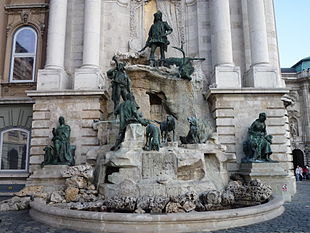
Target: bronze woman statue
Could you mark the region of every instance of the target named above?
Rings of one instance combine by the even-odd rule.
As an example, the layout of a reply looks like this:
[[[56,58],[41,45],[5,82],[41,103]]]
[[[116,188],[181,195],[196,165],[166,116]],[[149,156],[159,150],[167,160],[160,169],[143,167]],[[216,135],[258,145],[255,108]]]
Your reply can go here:
[[[244,152],[247,157],[242,161],[249,162],[272,162],[274,161],[270,159],[270,155],[272,154],[271,146],[270,146],[272,142],[272,135],[267,135],[266,128],[265,119],[266,121],[266,113],[260,113],[259,118],[254,121],[248,131],[248,139],[244,144]]]
[[[55,129],[54,127],[52,131],[53,136],[52,140],[53,144],[53,146],[46,146],[44,149],[45,153],[44,157],[44,161],[42,162],[42,166],[47,165],[74,165],[75,161],[74,160],[75,146],[70,146],[70,136],[71,130],[70,126],[65,124],[65,120],[63,116],[59,116],[59,126]]]

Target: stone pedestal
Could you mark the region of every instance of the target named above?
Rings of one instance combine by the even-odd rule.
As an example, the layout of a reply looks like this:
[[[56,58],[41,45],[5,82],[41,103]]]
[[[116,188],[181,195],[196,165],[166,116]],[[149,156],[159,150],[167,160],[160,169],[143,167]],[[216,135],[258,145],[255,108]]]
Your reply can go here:
[[[67,170],[68,166],[66,165],[47,165],[40,169],[34,171],[32,175],[27,179],[27,186],[31,185],[32,186],[43,186],[44,188],[44,192],[51,192],[55,191],[60,190],[64,187],[65,183],[65,178],[62,177],[62,172],[66,170]]]
[[[97,161],[96,179],[99,192],[107,197],[112,197],[116,195],[121,195],[138,197],[146,195],[149,196],[159,195],[168,196],[174,196],[191,191],[201,192],[214,189],[221,190],[227,185],[228,179],[228,173],[226,167],[227,162],[236,158],[224,153],[226,148],[209,141],[205,144],[193,145],[187,145],[179,147],[174,143],[169,143],[158,151],[143,151],[142,148],[144,144],[144,134],[145,128],[139,124],[132,124],[127,126],[125,139],[118,151],[111,151],[100,157]]]
[[[76,70],[75,73],[73,88],[73,89],[78,90],[92,90],[101,89],[105,86],[104,77],[100,69],[90,68],[82,68]]]
[[[234,66],[216,66],[212,77],[212,83],[215,84],[217,88],[241,88],[241,74],[240,67]]]
[[[288,90],[272,88],[268,89],[245,88],[239,89],[227,89],[211,88],[205,96],[212,106],[211,112],[213,112],[215,118],[216,130],[218,137],[218,142],[227,147],[227,153],[236,153],[236,162],[231,162],[227,163],[227,168],[230,173],[238,173],[239,171],[241,160],[244,156],[243,145],[247,138],[248,133],[248,129],[251,125],[258,117],[259,113],[265,112],[267,116],[266,125],[267,134],[273,135],[273,144],[270,145],[273,152],[271,159],[278,161],[277,166],[284,169],[286,176],[281,177],[286,181],[289,188],[287,192],[293,196],[296,192],[294,176],[292,171],[293,167],[291,150],[289,136],[290,138],[287,112],[281,99],[284,94],[288,93]],[[274,171],[270,166],[270,175]]]
[[[38,172],[42,169],[40,165],[44,159],[44,147],[48,145],[52,145],[52,129],[57,127],[59,125],[58,118],[62,115],[65,119],[65,123],[71,127],[70,141],[71,145],[76,145],[75,161],[76,165],[82,164],[86,162],[86,155],[89,150],[99,145],[97,133],[92,126],[94,120],[99,120],[103,115],[106,98],[106,93],[103,91],[80,91],[69,90],[65,91],[30,91],[26,94],[36,102],[33,106],[33,113],[30,151],[29,168],[30,176],[34,171]],[[26,182],[31,183],[32,179]]]
[[[37,85],[37,89],[38,91],[53,90],[63,90],[71,88],[71,83],[69,77],[66,72],[62,69],[43,69],[38,71]]]
[[[251,68],[245,75],[245,85],[246,87],[265,88],[275,88],[279,86],[281,86],[279,82],[278,84],[278,79],[280,78],[277,72],[276,68],[266,65],[258,65],[251,67]]]
[[[274,196],[281,196],[284,201],[291,201],[291,194],[292,190],[296,189],[294,182],[292,182],[293,177],[288,177],[287,174],[283,168],[279,166],[279,163],[241,163],[240,170],[239,174],[243,175],[247,180],[254,179],[260,179],[264,183],[270,185]]]

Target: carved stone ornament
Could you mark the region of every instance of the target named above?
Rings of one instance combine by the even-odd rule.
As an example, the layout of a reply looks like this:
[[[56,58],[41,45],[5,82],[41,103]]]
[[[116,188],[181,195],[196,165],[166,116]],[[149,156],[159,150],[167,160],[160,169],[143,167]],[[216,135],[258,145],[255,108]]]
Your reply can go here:
[[[28,23],[30,15],[31,14],[30,11],[24,10],[21,12],[21,16],[20,14],[22,22],[26,24],[27,23]]]

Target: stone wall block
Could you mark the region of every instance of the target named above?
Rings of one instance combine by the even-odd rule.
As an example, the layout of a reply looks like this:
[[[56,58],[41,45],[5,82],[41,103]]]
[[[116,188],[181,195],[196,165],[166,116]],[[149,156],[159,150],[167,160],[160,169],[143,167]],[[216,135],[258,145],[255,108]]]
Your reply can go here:
[[[236,141],[235,136],[225,136],[227,135],[223,136],[219,135],[218,138],[218,139],[221,144],[226,143],[235,143]]]
[[[31,164],[31,166],[29,166],[29,173],[34,173],[32,172],[37,171],[41,169],[41,165],[35,164]]]
[[[235,119],[233,118],[216,118],[216,125],[219,126],[234,126],[235,124]]]
[[[283,135],[284,137],[286,130],[284,126],[270,126],[268,127],[267,125],[266,131],[267,129],[267,134],[276,135]]]
[[[283,161],[279,161],[278,165],[283,168],[283,169],[288,171],[289,170],[293,170],[294,168],[293,163],[289,163],[286,161],[281,162]]]
[[[269,118],[267,117],[266,123],[267,127],[270,126],[282,126],[286,124],[286,119],[284,117],[278,118]]]
[[[236,127],[232,126],[223,127],[225,126],[220,126],[216,128],[216,133],[217,131],[218,135],[225,134],[234,134],[235,132],[235,128]]]
[[[33,120],[32,123],[32,129],[48,128],[51,126],[51,121],[49,120]]]
[[[81,115],[82,119],[94,119],[92,120],[100,119],[101,113],[101,112],[97,110],[95,111],[84,110]]]
[[[48,137],[44,138],[36,138],[32,137],[31,142],[31,146],[37,146],[48,145],[50,143],[50,139]]]
[[[229,153],[235,153],[236,151],[236,144],[234,143],[222,143],[225,147],[226,145],[226,152]]]
[[[284,162],[291,161],[293,160],[292,155],[288,155],[285,153],[279,153],[273,152],[273,154],[271,156],[272,159],[278,161]]]
[[[82,120],[82,122],[81,127],[84,128],[92,128],[93,120],[84,120],[86,119]]]
[[[232,109],[222,109],[215,112],[215,117],[229,117],[233,118],[235,113],[234,114],[234,109],[230,108]]]
[[[99,143],[97,137],[82,137],[82,145],[99,145]]]
[[[281,153],[291,153],[290,147],[286,146],[288,145],[282,144],[271,144],[271,148],[274,153],[278,152]]]
[[[100,109],[101,105],[101,103],[96,99],[88,99],[90,100],[88,101],[84,103],[83,102],[82,109],[83,111],[92,110],[96,110]],[[91,100],[92,100],[94,101],[92,102]]]
[[[227,170],[232,172],[233,174],[233,171],[238,171],[240,166],[238,163],[227,163]]]
[[[44,158],[43,156],[33,156],[33,154],[30,158],[29,163],[32,164],[41,164],[43,162]]]
[[[33,120],[49,120],[51,117],[51,113],[49,112],[35,112],[37,111],[33,112]]]
[[[33,105],[33,111],[47,111],[48,113],[49,109],[49,105],[46,105],[46,103],[37,104],[37,103]]]
[[[37,147],[32,146],[30,149],[30,155],[40,155],[44,154],[44,150],[43,150],[45,146],[35,146]]]
[[[83,128],[81,132],[82,136],[88,136],[97,137],[97,131],[93,130],[95,129],[89,128]]]
[[[281,109],[266,109],[266,112],[267,116],[270,116],[282,118],[283,116],[287,114],[286,110],[283,108]]]
[[[284,136],[280,135],[282,136],[279,135],[275,135],[277,136],[273,136],[272,143],[275,144],[286,144],[287,142],[287,137],[283,135]]]
[[[49,137],[51,135],[51,131],[48,127],[48,129],[44,128],[42,129],[33,129],[32,132],[32,137]]]

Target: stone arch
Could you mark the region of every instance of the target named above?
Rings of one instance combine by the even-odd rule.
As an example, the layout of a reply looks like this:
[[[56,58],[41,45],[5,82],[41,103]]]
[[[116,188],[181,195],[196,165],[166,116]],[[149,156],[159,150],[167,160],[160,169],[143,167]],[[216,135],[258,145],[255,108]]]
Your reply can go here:
[[[304,154],[302,150],[299,149],[295,149],[292,151],[293,157],[294,170],[296,169],[297,165],[302,166],[303,168],[304,164]]]

